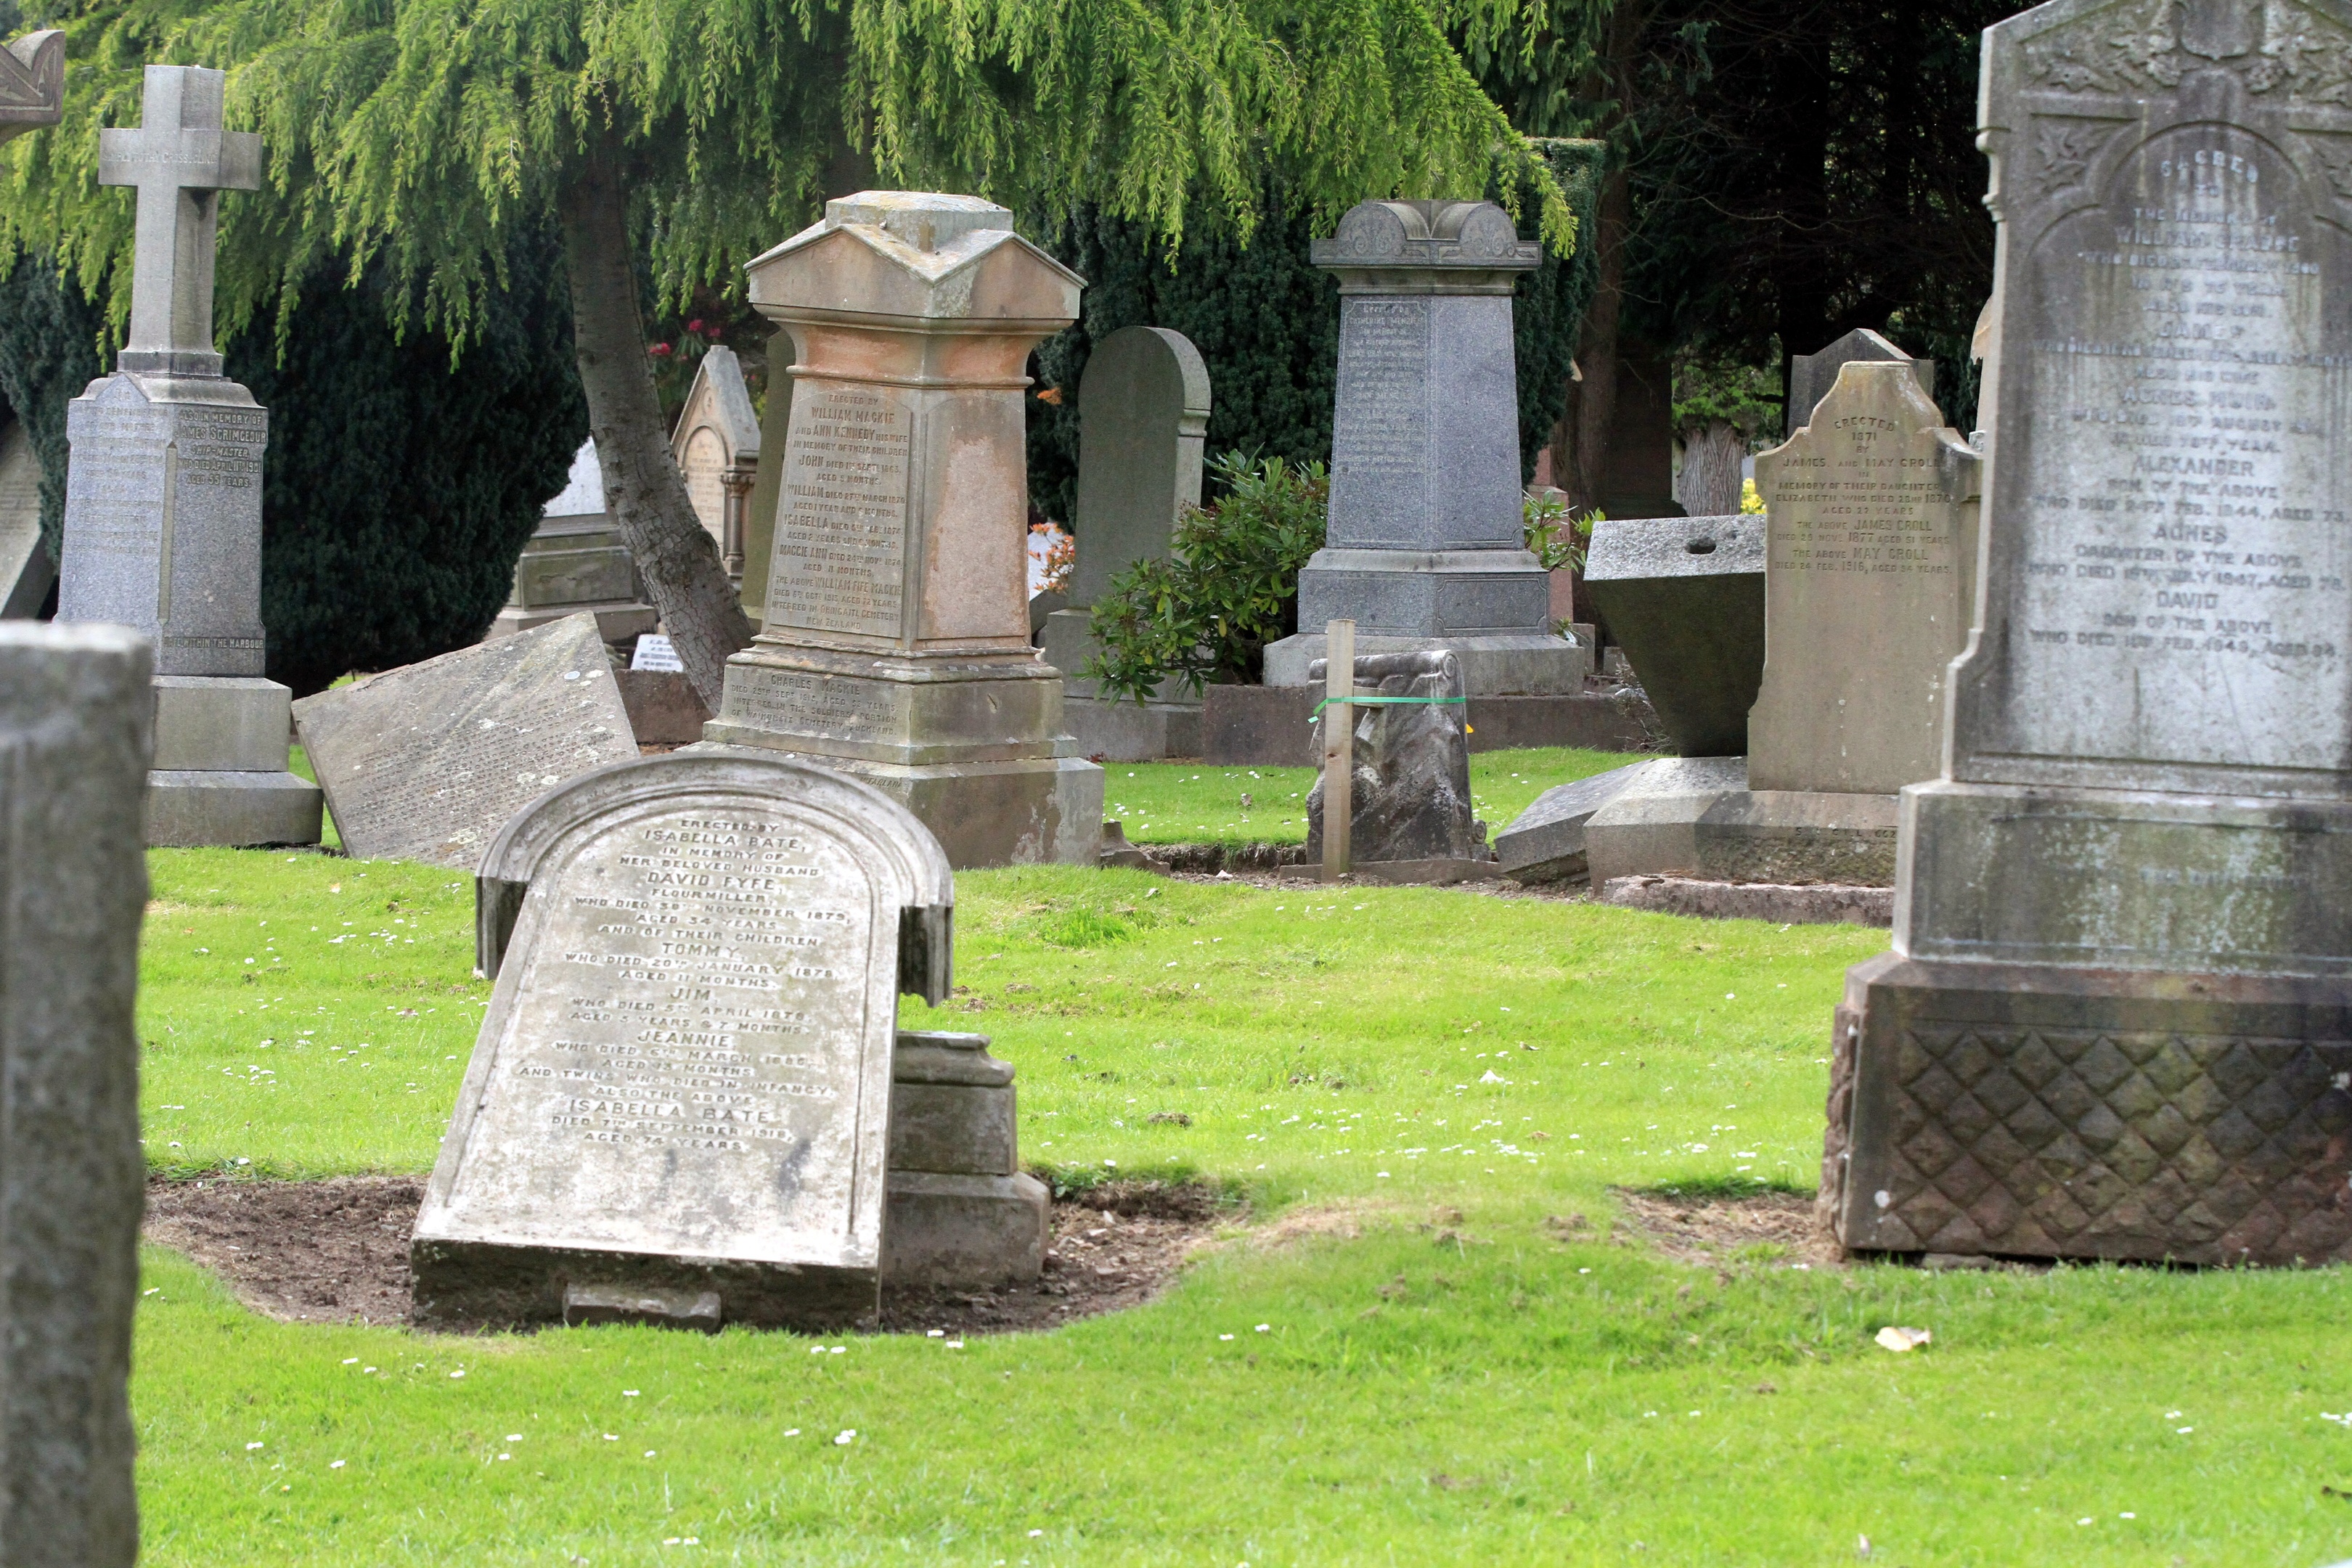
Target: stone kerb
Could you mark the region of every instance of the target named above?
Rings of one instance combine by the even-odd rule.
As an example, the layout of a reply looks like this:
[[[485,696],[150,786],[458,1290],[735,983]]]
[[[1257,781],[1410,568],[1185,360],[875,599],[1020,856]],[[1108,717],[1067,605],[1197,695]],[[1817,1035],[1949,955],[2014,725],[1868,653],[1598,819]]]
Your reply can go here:
[[[951,873],[937,841],[905,808],[864,784],[776,756],[714,750],[628,762],[574,780],[533,802],[501,831],[480,864],[482,945],[498,981],[411,1242],[418,1313],[427,1319],[543,1321],[613,1296],[696,1302],[691,1314],[764,1327],[859,1321],[875,1310],[881,1271],[897,997],[908,976],[944,991]],[[501,948],[495,933],[515,885],[527,888]]]

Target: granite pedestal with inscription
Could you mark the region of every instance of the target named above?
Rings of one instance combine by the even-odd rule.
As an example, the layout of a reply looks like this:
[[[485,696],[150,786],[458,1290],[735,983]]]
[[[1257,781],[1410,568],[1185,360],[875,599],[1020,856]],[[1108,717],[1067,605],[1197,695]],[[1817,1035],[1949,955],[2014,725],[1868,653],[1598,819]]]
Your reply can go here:
[[[146,67],[142,128],[101,132],[100,182],[138,188],[131,330],[115,374],[93,382],[68,410],[70,444],[58,619],[133,626],[155,640],[155,742],[146,823],[148,842],[161,846],[317,843],[322,802],[316,787],[287,771],[289,689],[267,679],[259,606],[262,482],[268,417],[245,387],[225,377],[212,342],[213,270],[219,192],[258,187],[259,138],[220,129],[225,73],[191,67]]]
[[[479,865],[479,949],[497,984],[411,1243],[419,1317],[530,1322],[614,1299],[681,1302],[679,1316],[765,1326],[826,1326],[871,1317],[883,1268],[898,994],[909,989],[939,1001],[949,992],[952,875],[937,840],[904,807],[868,784],[770,753],[719,750],[642,759],[583,775],[536,800],[502,829]]]
[[[597,452],[592,437],[577,450],[565,488],[544,506],[541,521],[518,559],[509,602],[494,619],[487,637],[509,636],[582,613],[594,615],[604,641],[623,645],[656,628],[659,616],[646,599],[633,556],[606,505]]]
[[[1552,632],[1549,574],[1525,547],[1511,297],[1518,275],[1538,266],[1540,247],[1519,240],[1510,216],[1490,202],[1370,200],[1349,211],[1333,238],[1313,242],[1313,261],[1339,278],[1341,315],[1327,542],[1300,573],[1298,625],[1318,627],[1344,617],[1358,623],[1357,653],[1453,652],[1473,696],[1580,694],[1591,669],[1591,651]],[[1322,632],[1281,638],[1265,652],[1267,685],[1306,686],[1307,663],[1325,655]]]
[[[1893,952],[1852,970],[1837,1020],[1822,1207],[1841,1243],[1852,1249],[2282,1263],[2352,1258],[2352,670],[2345,637],[2352,616],[2352,7],[2336,0],[2267,6],[2242,0],[2055,0],[1986,32],[1982,142],[1991,155],[2000,278],[1984,384],[1990,452],[1980,623],[1953,670],[1943,777],[1904,790]]]
[[[293,719],[348,853],[360,858],[412,859],[455,868],[475,867],[486,847],[518,809],[562,781],[638,755],[632,726],[594,616],[584,612],[545,626],[470,647],[312,695],[292,705]]]
[[[135,1433],[128,1395],[146,1163],[139,1134],[139,1042],[134,1025],[140,926],[149,888],[139,831],[151,737],[151,643],[133,629],[0,623],[0,1562],[127,1568],[136,1560]]]
[[[1061,722],[1062,675],[1035,656],[1027,622],[1024,364],[1035,342],[1076,319],[1081,279],[1013,231],[1011,213],[975,197],[874,191],[827,203],[825,218],[749,265],[751,302],[791,331],[799,355],[761,632],[729,662],[720,709],[706,739],[793,752],[860,776],[904,803],[937,835],[956,867],[1044,862],[1094,864],[1101,829],[1102,771],[1080,757]]]
[[[1046,661],[1065,673],[1065,721],[1083,754],[1113,763],[1200,755],[1202,696],[1167,681],[1144,703],[1109,698],[1080,672],[1101,650],[1088,628],[1092,606],[1109,591],[1113,578],[1145,559],[1167,559],[1173,528],[1187,508],[1200,504],[1211,390],[1207,367],[1192,342],[1172,330],[1132,325],[1109,334],[1094,346],[1079,382],[1080,448],[1074,524],[1077,543],[1066,604],[1046,616],[1040,644]]]

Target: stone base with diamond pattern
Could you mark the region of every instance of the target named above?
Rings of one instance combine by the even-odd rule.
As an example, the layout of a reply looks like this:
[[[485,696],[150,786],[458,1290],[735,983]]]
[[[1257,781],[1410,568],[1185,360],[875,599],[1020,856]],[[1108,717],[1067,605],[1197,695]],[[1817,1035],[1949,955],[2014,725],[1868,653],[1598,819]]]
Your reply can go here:
[[[1890,952],[1853,969],[1837,1015],[1821,1213],[1841,1245],[1854,1251],[2273,1264],[2352,1259],[2352,984],[2337,981],[2232,975],[2184,975],[1969,963],[1924,963]]]

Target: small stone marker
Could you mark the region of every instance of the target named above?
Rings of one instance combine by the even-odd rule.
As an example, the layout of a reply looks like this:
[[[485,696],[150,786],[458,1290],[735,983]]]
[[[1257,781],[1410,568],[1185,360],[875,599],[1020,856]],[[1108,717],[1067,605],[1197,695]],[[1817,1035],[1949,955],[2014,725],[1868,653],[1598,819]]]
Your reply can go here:
[[[1750,789],[1887,795],[1939,772],[1945,670],[1965,643],[1972,607],[1979,459],[1943,421],[1906,364],[1848,363],[1804,429],[1756,459],[1758,485],[1767,502],[1766,664],[1748,724]]]
[[[31,33],[0,50],[0,143],[24,132],[59,123],[62,117],[65,56],[65,33],[55,29]]]
[[[708,1326],[704,1292],[716,1292],[722,1321],[767,1326],[847,1323],[875,1310],[883,1252],[897,996],[908,988],[939,1002],[948,993],[951,872],[935,838],[901,806],[859,781],[767,753],[717,750],[640,760],[579,777],[509,822],[480,861],[480,955],[498,983],[413,1236],[412,1267],[420,1317],[516,1322],[625,1311]]]
[[[27,619],[37,616],[56,579],[56,567],[41,537],[40,464],[24,423],[0,416],[0,619]]]
[[[294,702],[295,726],[322,786],[347,853],[358,858],[414,859],[451,868],[472,868],[497,832],[524,804],[569,777],[638,755],[635,740],[593,616],[583,614],[513,637],[499,637]]]
[[[705,352],[679,416],[671,446],[697,515],[719,547],[729,573],[740,580],[743,569],[746,502],[756,478],[761,452],[761,430],[738,356],[725,346],[714,345]]]
[[[1325,707],[1326,765],[1307,798],[1307,862],[1322,862],[1326,880],[1352,869],[1394,880],[1456,881],[1489,862],[1485,825],[1475,820],[1470,790],[1465,697],[1459,664],[1449,652],[1427,650],[1356,657],[1351,687],[1330,674],[1334,661],[1318,660],[1309,674],[1335,695],[1356,693],[1354,703]],[[1327,832],[1344,824],[1349,848],[1335,867],[1328,854]],[[1353,783],[1345,801],[1328,792],[1345,777]]]
[[[133,1025],[140,926],[148,889],[141,828],[152,731],[152,646],[133,629],[0,622],[0,908],[5,910],[0,964],[0,1562],[129,1568],[137,1555],[133,1429],[128,1391],[145,1168],[138,1121],[138,1042]]]
[[[2208,0],[2111,6],[2053,0],[1984,33],[1981,142],[1992,158],[1998,288],[1983,384],[1993,452],[1985,502],[1981,622],[1951,675],[1944,776],[1905,789],[1892,952],[1852,969],[1835,1026],[1822,1206],[1843,1245],[1855,1249],[2296,1266],[2352,1258],[2352,4]]]
[[[1786,429],[1792,431],[1811,423],[1813,410],[1836,383],[1844,365],[1853,363],[1886,363],[1906,366],[1916,381],[1923,396],[1933,402],[1936,364],[1933,359],[1914,359],[1878,331],[1857,327],[1816,353],[1796,355],[1791,359]]]

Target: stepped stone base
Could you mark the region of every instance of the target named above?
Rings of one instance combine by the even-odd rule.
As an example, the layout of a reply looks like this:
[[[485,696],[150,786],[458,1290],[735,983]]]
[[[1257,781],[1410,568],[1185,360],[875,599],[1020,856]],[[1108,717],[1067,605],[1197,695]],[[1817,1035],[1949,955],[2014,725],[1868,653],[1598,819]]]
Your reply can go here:
[[[321,838],[323,797],[317,786],[288,771],[291,691],[278,683],[257,677],[163,676],[155,680],[155,750],[146,804],[146,843],[155,847],[246,847],[317,844]]]
[[[1886,888],[1895,882],[1897,797],[1748,790],[1745,758],[1665,758],[1650,763],[1581,823],[1586,872],[1596,888],[1620,877],[1670,876],[1724,882],[1829,883]]]
[[[247,847],[318,844],[321,837],[323,798],[318,787],[289,772],[168,771],[150,772],[146,816],[146,843],[152,847]]]

